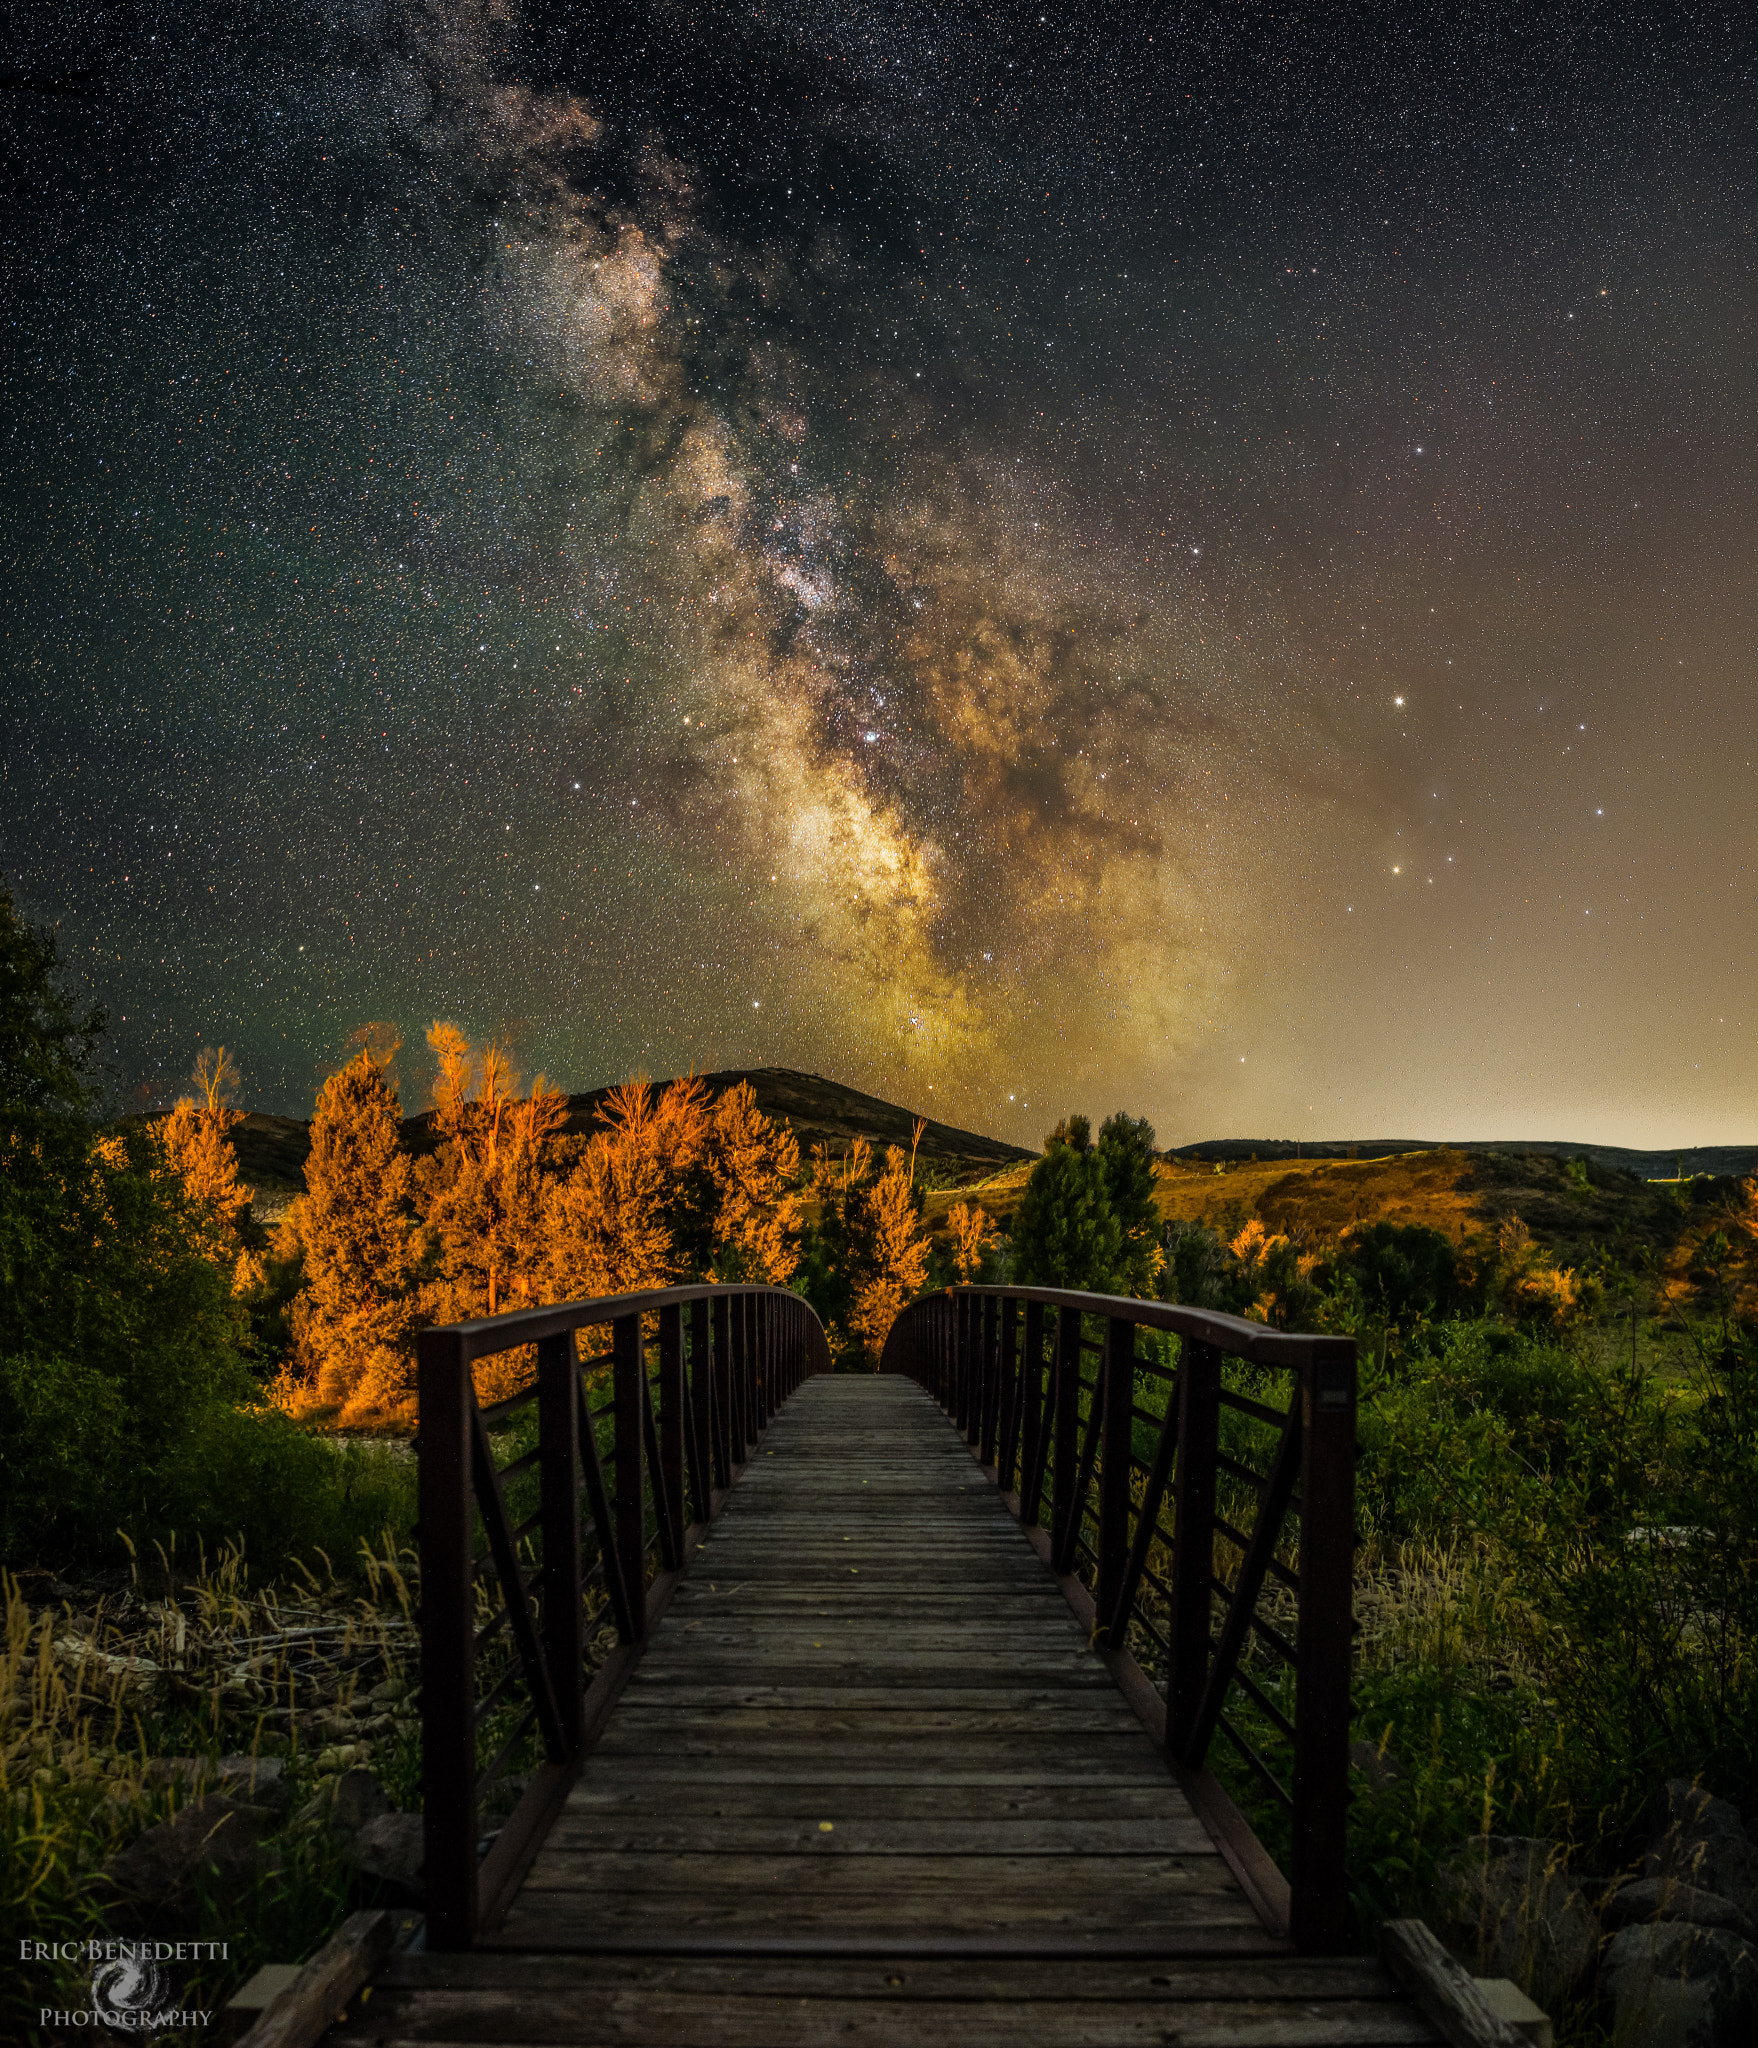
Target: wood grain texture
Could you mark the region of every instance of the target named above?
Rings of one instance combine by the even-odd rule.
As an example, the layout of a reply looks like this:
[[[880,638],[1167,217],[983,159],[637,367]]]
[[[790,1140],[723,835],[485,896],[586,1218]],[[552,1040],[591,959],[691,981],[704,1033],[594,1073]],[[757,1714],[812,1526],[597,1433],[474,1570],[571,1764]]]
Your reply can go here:
[[[1087,2048],[1173,2041],[1196,2048],[1418,2048],[1436,2033],[1376,1961],[1303,1961],[1265,1926],[1046,1566],[939,1410],[910,1381],[883,1376],[810,1379],[777,1415],[691,1561],[504,1917],[471,1955],[391,1957],[337,2040],[622,2048],[917,2048]]]

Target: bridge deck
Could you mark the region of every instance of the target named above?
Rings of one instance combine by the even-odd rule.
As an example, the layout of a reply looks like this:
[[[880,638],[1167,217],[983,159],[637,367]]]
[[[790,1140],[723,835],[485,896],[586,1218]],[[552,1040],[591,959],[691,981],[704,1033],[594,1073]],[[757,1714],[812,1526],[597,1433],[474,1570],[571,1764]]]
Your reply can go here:
[[[878,1376],[809,1379],[776,1418],[683,1582],[505,1918],[470,1955],[394,1957],[337,2039],[517,2043],[791,2044],[1020,2043],[1416,2044],[1436,2037],[1373,1962],[1299,1960],[1269,1934],[1077,1625],[1059,1588],[941,1413],[912,1381]]]

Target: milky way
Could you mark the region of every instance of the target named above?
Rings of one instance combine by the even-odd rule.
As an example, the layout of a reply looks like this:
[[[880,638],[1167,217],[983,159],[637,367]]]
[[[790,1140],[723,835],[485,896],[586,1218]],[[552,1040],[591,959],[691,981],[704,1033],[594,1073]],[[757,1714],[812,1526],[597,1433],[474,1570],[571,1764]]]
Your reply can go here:
[[[1664,1144],[1751,1136],[1758,1010],[1749,814],[1755,744],[1753,98],[1739,38],[1634,13],[1547,26],[1527,10],[1313,17],[805,5],[596,11],[451,0],[58,12],[54,42],[18,40],[2,56],[6,666],[0,869],[109,1003],[122,1097],[164,1101],[203,1042],[236,1044],[254,1101],[291,1111],[367,1019],[506,1031],[562,1085],[755,1061],[812,1068],[1028,1142],[1068,1107],[1145,1110],[1168,1140],[1218,1133],[1574,1136]]]

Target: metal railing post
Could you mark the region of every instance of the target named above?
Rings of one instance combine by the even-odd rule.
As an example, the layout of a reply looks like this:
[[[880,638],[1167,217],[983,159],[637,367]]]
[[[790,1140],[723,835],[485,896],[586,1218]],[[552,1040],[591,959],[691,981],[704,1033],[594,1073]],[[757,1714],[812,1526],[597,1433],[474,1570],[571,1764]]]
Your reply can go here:
[[[1054,1412],[1052,1523],[1052,1568],[1062,1575],[1072,1571],[1082,1511],[1078,1495],[1080,1454],[1080,1310],[1064,1307],[1058,1314],[1054,1378]]]
[[[1302,1951],[1339,1949],[1346,1936],[1345,1842],[1348,1795],[1356,1431],[1356,1352],[1353,1340],[1336,1339],[1322,1345],[1301,1381],[1302,1442],[1294,1768],[1292,1782],[1291,1934]]]
[[[645,1518],[644,1425],[646,1400],[644,1352],[640,1313],[617,1316],[613,1323],[613,1354],[616,1548],[623,1569],[628,1611],[634,1637],[638,1640],[645,1636]]]
[[[981,1348],[983,1395],[981,1406],[979,1460],[985,1467],[997,1464],[997,1434],[1001,1396],[1001,1367],[999,1333],[999,1301],[994,1295],[981,1296]]]
[[[1178,1445],[1174,1481],[1174,1545],[1170,1583],[1167,1745],[1182,1760],[1207,1681],[1211,1641],[1211,1584],[1213,1577],[1221,1353],[1212,1344],[1186,1338],[1178,1378]]]
[[[1130,1542],[1132,1416],[1135,1370],[1135,1325],[1122,1317],[1108,1318],[1098,1389],[1102,1404],[1096,1608],[1101,1626],[1113,1626],[1127,1571]]]
[[[537,1346],[543,1636],[564,1744],[570,1755],[579,1750],[584,1679],[584,1624],[581,1546],[578,1370],[574,1336],[572,1332],[541,1340]]]
[[[1044,1439],[1044,1308],[1041,1302],[1029,1301],[1025,1306],[1023,1352],[1021,1364],[1022,1435],[1021,1518],[1028,1526],[1038,1523],[1042,1488]]]
[[[425,1890],[429,1944],[436,1950],[466,1949],[475,1936],[478,1910],[473,1535],[472,1434],[475,1394],[464,1338],[454,1331],[428,1330],[418,1337],[418,1502],[421,1585],[422,1762]]]
[[[704,1298],[691,1304],[688,1398],[691,1402],[694,1425],[691,1444],[690,1479],[690,1511],[692,1520],[705,1524],[710,1518],[711,1504],[713,1441],[713,1387],[709,1302]]]
[[[682,1308],[672,1304],[659,1311],[659,1433],[661,1469],[664,1483],[662,1491],[669,1525],[671,1556],[682,1559],[685,1522],[685,1379]]]
[[[1001,1304],[1000,1319],[1001,1408],[997,1454],[999,1482],[1003,1492],[1013,1492],[1019,1429],[1021,1382],[1021,1362],[1019,1357],[1017,1304],[1012,1297],[1004,1297]]]
[[[734,1461],[733,1443],[730,1300],[726,1295],[718,1295],[712,1301],[712,1342],[709,1363],[712,1385],[712,1413],[713,1479],[716,1486],[723,1489],[730,1485]]]

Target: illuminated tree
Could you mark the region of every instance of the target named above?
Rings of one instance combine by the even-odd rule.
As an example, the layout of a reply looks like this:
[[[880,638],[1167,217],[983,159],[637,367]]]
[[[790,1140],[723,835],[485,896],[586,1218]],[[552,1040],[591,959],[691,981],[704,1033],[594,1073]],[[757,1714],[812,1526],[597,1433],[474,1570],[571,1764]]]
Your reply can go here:
[[[238,1068],[223,1045],[200,1053],[193,1078],[200,1097],[182,1097],[159,1129],[167,1156],[189,1196],[211,1217],[215,1252],[232,1266],[234,1291],[245,1292],[263,1278],[263,1260],[240,1242],[240,1228],[255,1191],[241,1182],[232,1130],[244,1119],[225,1099],[238,1082]]]
[[[862,1339],[876,1369],[884,1343],[901,1308],[921,1291],[927,1276],[930,1244],[922,1225],[921,1202],[913,1181],[914,1147],[907,1157],[898,1146],[887,1149],[885,1170],[864,1194],[871,1262],[870,1272],[855,1289],[849,1327]]]
[[[992,1220],[980,1205],[960,1201],[949,1208],[947,1218],[955,1270],[960,1284],[970,1284],[980,1272],[985,1251],[991,1239]]]
[[[322,1403],[358,1416],[399,1405],[410,1391],[411,1342],[417,1318],[415,1284],[421,1248],[410,1209],[413,1167],[400,1142],[398,1098],[381,1059],[364,1050],[325,1084],[318,1097],[305,1173],[307,1191],[290,1205],[280,1250],[303,1249],[305,1281],[292,1313],[296,1360]]]
[[[568,1174],[553,1188],[546,1214],[546,1288],[551,1299],[583,1298],[668,1284],[683,1273],[688,1249],[680,1243],[679,1223],[702,1211],[704,1199],[695,1182],[706,1158],[710,1128],[710,1100],[705,1086],[693,1077],[671,1083],[658,1097],[643,1078],[610,1090],[598,1112],[603,1128],[592,1136]]]
[[[426,1290],[424,1307],[435,1322],[465,1320],[538,1299],[545,1251],[545,1207],[552,1156],[550,1141],[566,1117],[566,1098],[548,1092],[540,1074],[525,1095],[509,1050],[496,1040],[475,1051],[456,1025],[437,1021],[426,1034],[437,1065],[432,1097],[441,1150],[419,1173],[420,1190],[428,1228],[439,1255],[440,1272]]]
[[[797,1185],[800,1168],[799,1145],[790,1127],[764,1116],[749,1082],[741,1082],[715,1102],[710,1140],[709,1167],[718,1200],[714,1222],[714,1258],[716,1277],[785,1285],[800,1263],[798,1235],[804,1207]]]

